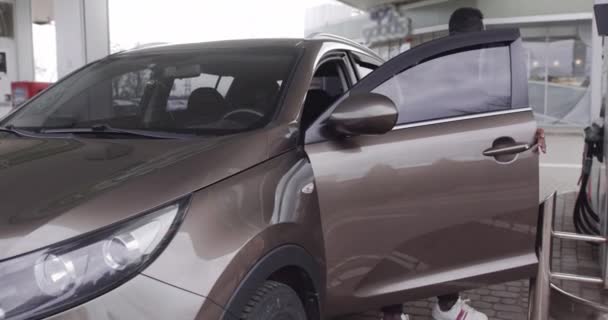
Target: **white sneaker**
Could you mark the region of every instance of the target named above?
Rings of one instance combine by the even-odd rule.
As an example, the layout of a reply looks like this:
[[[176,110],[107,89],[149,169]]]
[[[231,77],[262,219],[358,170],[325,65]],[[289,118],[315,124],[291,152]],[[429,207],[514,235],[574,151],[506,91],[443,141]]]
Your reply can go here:
[[[405,314],[402,314],[400,317],[401,320],[410,320],[410,319],[409,315]],[[381,319],[384,320],[384,317]]]
[[[488,320],[488,317],[484,314],[476,310],[472,307],[467,304],[469,300],[463,300],[459,298],[458,300],[450,310],[444,312],[440,309],[438,304],[436,303],[434,307],[432,312],[432,316],[434,320]]]

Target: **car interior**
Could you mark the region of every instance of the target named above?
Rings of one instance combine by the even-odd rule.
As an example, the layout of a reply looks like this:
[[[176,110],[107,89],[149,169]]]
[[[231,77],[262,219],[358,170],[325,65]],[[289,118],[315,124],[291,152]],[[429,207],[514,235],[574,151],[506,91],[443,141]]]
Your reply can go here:
[[[221,121],[229,121],[237,125],[248,126],[272,116],[279,96],[280,87],[276,79],[258,79],[236,76],[225,96],[220,93],[216,87],[198,87],[191,91],[187,98],[187,102],[184,108],[171,108],[167,105],[157,119],[157,125],[161,127],[175,127],[194,128]]]
[[[250,76],[247,71],[226,73],[225,72],[214,75],[218,80],[214,86],[191,88],[190,94],[186,92],[183,96],[187,102],[183,108],[170,108],[168,103],[172,98],[172,92],[164,99],[160,100],[167,104],[163,107],[152,109],[158,111],[158,114],[152,117],[154,127],[200,128],[213,127],[249,128],[257,127],[259,123],[266,123],[274,115],[280,94],[282,77],[276,74],[255,72],[255,76]],[[228,75],[233,79],[223,95],[219,90],[220,80]],[[171,79],[171,87],[175,88],[176,79]],[[147,103],[142,101],[143,106]],[[210,71],[205,71],[212,75]]]
[[[278,106],[282,85],[292,69],[293,56],[284,54],[248,55],[235,54],[209,57],[199,56],[194,59],[177,59],[168,63],[148,64],[147,60],[135,62],[130,66],[117,66],[115,70],[100,70],[98,74],[90,74],[79,82],[72,85],[69,93],[63,89],[59,95],[48,95],[47,101],[39,101],[49,107],[31,117],[19,126],[31,128],[78,128],[101,124],[117,128],[157,130],[187,133],[194,130],[204,134],[214,134],[255,129],[267,124],[274,116]],[[178,65],[174,61],[185,61]]]
[[[312,81],[305,100],[301,123],[302,129],[305,130],[342,95],[348,90],[348,80],[344,68],[342,59],[331,59],[321,64],[314,74]]]

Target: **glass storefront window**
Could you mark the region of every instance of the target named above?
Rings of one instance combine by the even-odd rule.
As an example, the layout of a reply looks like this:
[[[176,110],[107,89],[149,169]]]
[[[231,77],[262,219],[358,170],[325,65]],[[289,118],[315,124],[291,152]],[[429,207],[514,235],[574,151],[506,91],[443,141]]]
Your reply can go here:
[[[529,101],[531,106],[536,114],[546,114],[545,94],[546,82],[547,79],[546,74],[547,73],[546,69],[547,53],[545,40],[543,39],[538,40],[534,39],[524,41],[524,46],[526,50],[526,56],[528,75]]]
[[[390,44],[389,50],[389,56],[391,59],[395,57],[400,54],[401,50],[402,41],[398,40],[394,41],[393,40]]]
[[[591,22],[576,22],[565,24],[547,24],[542,26],[526,27],[521,27],[528,69],[530,103],[541,126],[585,126],[589,124],[591,108],[590,103],[590,83],[592,54],[591,41]]]
[[[384,45],[383,45],[376,48],[376,52],[377,52],[379,56],[385,60],[389,60],[389,50],[388,46]]]

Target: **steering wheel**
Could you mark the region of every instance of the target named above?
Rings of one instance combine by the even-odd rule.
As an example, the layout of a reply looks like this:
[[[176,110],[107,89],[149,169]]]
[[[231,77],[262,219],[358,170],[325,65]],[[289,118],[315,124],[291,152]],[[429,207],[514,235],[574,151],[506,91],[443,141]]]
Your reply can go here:
[[[258,111],[252,109],[242,108],[241,109],[237,109],[230,112],[229,112],[222,117],[222,120],[225,120],[238,114],[243,114],[256,116],[260,118],[264,117],[264,114]]]

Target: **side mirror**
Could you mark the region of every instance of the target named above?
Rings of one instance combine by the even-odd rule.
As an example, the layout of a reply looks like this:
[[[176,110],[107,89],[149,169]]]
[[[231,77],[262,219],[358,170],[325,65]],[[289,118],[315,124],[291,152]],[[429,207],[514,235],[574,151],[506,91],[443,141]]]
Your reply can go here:
[[[349,96],[341,102],[332,113],[328,119],[329,124],[333,131],[342,135],[380,135],[388,132],[392,130],[396,123],[398,118],[398,111],[393,101],[384,95],[372,93],[366,93]]]

